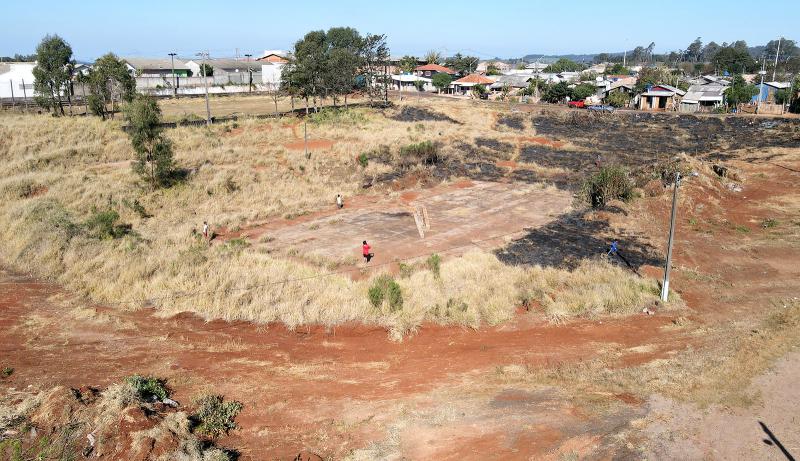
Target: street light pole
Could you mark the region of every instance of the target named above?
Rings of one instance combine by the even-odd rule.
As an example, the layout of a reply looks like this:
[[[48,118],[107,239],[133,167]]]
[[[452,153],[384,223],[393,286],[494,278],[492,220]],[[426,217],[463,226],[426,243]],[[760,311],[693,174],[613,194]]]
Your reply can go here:
[[[248,89],[249,87],[249,92],[252,92],[252,85],[253,87],[252,78],[252,70],[250,64],[250,59],[252,56],[252,54],[245,54],[246,59],[247,57],[248,66],[249,80],[249,84]]]
[[[673,196],[669,236],[665,270],[661,293],[661,301],[666,302],[668,298],[669,284],[669,279],[674,236],[677,209],[678,191],[681,180],[681,176],[679,172],[676,172]]]
[[[211,117],[209,99],[207,79],[206,72],[206,60],[208,59],[209,55],[208,51],[205,52],[197,53],[197,56],[201,56],[203,58],[201,68],[204,83],[205,91],[205,98],[207,114],[207,125],[211,125],[212,122]]]
[[[171,62],[173,81],[173,96],[177,98],[177,83],[174,65],[174,58],[176,55],[176,53],[172,52],[168,54],[171,58]]]

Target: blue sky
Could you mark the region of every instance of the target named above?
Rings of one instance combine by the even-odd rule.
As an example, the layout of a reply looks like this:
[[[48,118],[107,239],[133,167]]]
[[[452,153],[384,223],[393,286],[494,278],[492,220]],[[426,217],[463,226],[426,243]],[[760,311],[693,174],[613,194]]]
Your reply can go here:
[[[202,49],[209,49],[212,56],[233,56],[238,46],[240,52],[257,54],[265,49],[287,49],[307,31],[335,26],[352,26],[363,32],[387,34],[392,54],[420,54],[435,48],[447,55],[460,51],[481,57],[515,57],[530,53],[556,54],[618,51],[656,42],[656,53],[683,48],[697,36],[719,42],[743,39],[751,45],[763,44],[781,35],[797,40],[800,0],[773,0],[763,7],[750,1],[726,0],[643,2],[620,0],[606,2],[575,0],[474,2],[440,0],[387,2],[338,0],[252,1],[163,0],[85,1],[43,0],[33,7],[27,2],[4,2],[0,32],[0,55],[33,52],[39,40],[47,33],[58,33],[71,44],[76,58],[87,61],[111,50],[121,56],[163,56],[173,50],[187,57]]]

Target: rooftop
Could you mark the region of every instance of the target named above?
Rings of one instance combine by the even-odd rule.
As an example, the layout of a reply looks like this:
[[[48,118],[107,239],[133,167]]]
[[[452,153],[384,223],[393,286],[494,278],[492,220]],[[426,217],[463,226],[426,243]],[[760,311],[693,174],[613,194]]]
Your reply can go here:
[[[461,85],[475,85],[479,84],[490,85],[496,81],[481,75],[475,74],[470,74],[451,83]]]
[[[446,67],[436,64],[427,64],[425,65],[419,66],[415,68],[415,71],[434,71],[444,73],[453,74],[457,73],[455,71]]]
[[[130,57],[123,57],[122,60],[123,60],[136,69],[171,69],[173,68],[171,59],[144,58]],[[174,69],[188,70],[184,63],[179,60],[175,60],[174,65]]]

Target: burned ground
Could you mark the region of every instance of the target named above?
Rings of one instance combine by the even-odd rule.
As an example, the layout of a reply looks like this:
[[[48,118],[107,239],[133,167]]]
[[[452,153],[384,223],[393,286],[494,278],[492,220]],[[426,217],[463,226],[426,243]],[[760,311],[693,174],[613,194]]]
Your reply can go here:
[[[496,128],[507,127],[516,130],[525,130],[525,120],[521,114],[506,114],[498,117],[496,124]]]
[[[462,123],[444,114],[426,108],[411,106],[404,106],[398,113],[388,118],[396,121],[407,122],[436,121],[443,121],[458,124]]]
[[[643,265],[663,265],[663,258],[658,250],[645,241],[642,236],[616,231],[610,227],[607,221],[599,219],[587,219],[587,210],[581,210],[567,214],[548,224],[538,228],[529,230],[525,236],[496,251],[497,258],[508,264],[521,265],[537,265],[573,269],[579,264],[582,259],[599,257],[605,255],[612,241],[617,240],[620,253],[635,271]],[[619,264],[627,264],[618,260]]]

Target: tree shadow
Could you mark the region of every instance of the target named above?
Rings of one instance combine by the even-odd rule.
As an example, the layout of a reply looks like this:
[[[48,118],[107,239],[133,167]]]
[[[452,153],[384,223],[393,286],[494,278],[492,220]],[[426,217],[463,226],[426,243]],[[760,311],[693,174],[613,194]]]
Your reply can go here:
[[[574,269],[580,264],[581,260],[607,254],[612,241],[617,239],[619,251],[634,272],[643,265],[663,265],[664,261],[662,253],[646,242],[641,235],[626,233],[615,233],[605,220],[587,220],[586,215],[590,210],[581,210],[569,213],[542,227],[528,230],[527,234],[495,252],[498,258],[503,262],[510,265],[537,265],[570,269]]]

